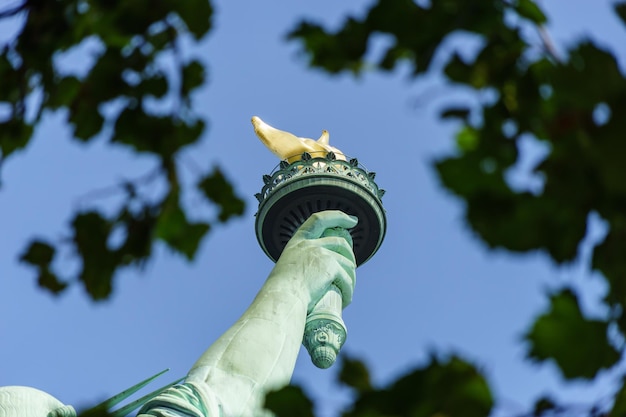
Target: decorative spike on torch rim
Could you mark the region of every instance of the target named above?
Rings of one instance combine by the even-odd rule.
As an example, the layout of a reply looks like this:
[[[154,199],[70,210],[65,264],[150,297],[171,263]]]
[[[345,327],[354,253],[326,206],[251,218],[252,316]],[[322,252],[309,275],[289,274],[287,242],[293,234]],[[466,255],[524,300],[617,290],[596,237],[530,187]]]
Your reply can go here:
[[[290,238],[311,214],[326,210],[340,210],[358,218],[358,224],[352,229],[328,229],[324,235],[342,236],[352,244],[357,265],[361,265],[374,255],[382,243],[386,230],[386,218],[381,199],[384,193],[374,181],[375,173],[369,172],[354,158],[347,158],[339,149],[329,146],[329,134],[325,129],[318,140],[298,137],[290,133],[274,128],[256,116],[251,119],[255,132],[264,144],[281,159],[280,164],[268,175],[263,176],[264,184],[260,193],[256,194],[259,204],[256,220],[256,236],[263,251],[276,263]],[[303,343],[310,355],[313,363],[320,368],[328,368],[334,363],[347,335],[347,330],[341,316],[342,308],[342,297],[339,288],[334,284],[308,315],[305,326]]]

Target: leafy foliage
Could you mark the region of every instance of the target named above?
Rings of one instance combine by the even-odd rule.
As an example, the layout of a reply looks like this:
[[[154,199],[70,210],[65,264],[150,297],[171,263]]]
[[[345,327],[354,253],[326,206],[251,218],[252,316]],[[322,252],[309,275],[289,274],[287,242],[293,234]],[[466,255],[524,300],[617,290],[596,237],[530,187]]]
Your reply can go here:
[[[351,388],[357,392],[362,393],[369,391],[373,388],[371,382],[369,372],[366,366],[362,361],[350,358],[344,355],[342,358],[342,366],[338,376],[339,382]]]
[[[486,245],[517,252],[542,251],[558,264],[574,261],[579,255],[579,246],[586,234],[590,213],[598,214],[608,225],[608,235],[593,251],[592,268],[601,273],[609,288],[605,297],[606,317],[594,320],[585,317],[581,311],[574,290],[567,289],[551,296],[549,310],[535,319],[526,337],[530,345],[529,358],[538,361],[553,360],[566,378],[594,378],[602,369],[614,369],[624,353],[624,344],[619,342],[626,334],[626,265],[623,255],[626,251],[626,192],[624,169],[626,118],[619,116],[626,113],[626,78],[613,53],[588,38],[568,47],[562,56],[556,52],[544,26],[549,20],[533,0],[457,0],[422,2],[403,0],[391,2],[378,0],[362,15],[347,18],[338,30],[330,31],[311,21],[300,22],[289,34],[287,38],[299,42],[306,54],[310,66],[334,74],[345,71],[358,75],[367,70],[392,71],[401,63],[410,65],[414,77],[435,73],[452,85],[474,93],[473,105],[451,104],[442,110],[441,119],[457,123],[456,152],[433,163],[443,186],[465,202],[467,222]],[[520,141],[529,139],[548,149],[547,155],[533,167],[530,173],[541,183],[539,187],[525,189],[512,185],[507,176],[522,159]],[[473,50],[449,52],[450,40],[455,34],[470,34],[477,41]],[[534,415],[558,414],[568,409],[553,402],[536,405]],[[380,58],[370,52],[374,38],[382,33],[390,40]],[[624,407],[623,382],[610,415],[622,415]],[[626,24],[626,1],[614,3],[615,14]],[[620,333],[609,343],[607,334],[609,327]],[[445,63],[432,66],[435,54]],[[598,409],[592,408],[589,415],[598,415]],[[528,33],[540,33],[537,40]]]
[[[159,240],[189,260],[193,259],[202,239],[210,229],[210,221],[188,222],[187,209],[180,204],[182,185],[178,178],[177,155],[184,149],[198,142],[207,123],[193,111],[191,96],[205,81],[205,66],[195,59],[183,60],[179,45],[183,38],[200,40],[211,30],[213,10],[210,2],[205,0],[176,1],[129,0],[125,1],[79,0],[46,1],[24,0],[20,5],[0,11],[0,18],[18,18],[22,25],[17,37],[0,48],[0,104],[11,110],[5,118],[0,120],[0,162],[5,162],[17,151],[29,146],[34,130],[46,112],[63,111],[77,141],[88,142],[106,135],[111,144],[127,147],[132,152],[152,155],[157,162],[157,169],[142,180],[122,182],[116,189],[126,198],[117,213],[107,217],[97,209],[76,214],[71,224],[72,238],[56,243],[32,241],[20,259],[37,270],[39,285],[56,294],[60,293],[73,281],[79,281],[94,300],[105,299],[112,293],[114,275],[122,268],[131,265],[142,266],[150,257],[153,244]],[[216,206],[221,214],[212,222],[222,222],[243,212],[243,202],[224,178],[220,177],[206,184],[201,195],[206,196],[206,203]],[[92,63],[83,75],[63,71],[59,64],[67,51],[83,47],[88,43],[100,45]],[[60,277],[54,271],[54,254],[67,245],[82,264],[76,276]],[[149,199],[140,195],[141,185],[163,181],[169,189],[164,197]],[[174,61],[177,67],[173,71],[162,64],[164,56]],[[32,100],[34,93],[42,96],[41,100]],[[116,236],[122,236],[122,243],[116,242]]]
[[[206,198],[212,201],[220,207],[220,211],[217,217],[222,221],[227,221],[231,216],[243,214],[244,206],[242,202],[235,194],[233,188],[220,169],[216,168],[213,172],[200,179],[197,185],[198,189],[204,194]]]
[[[48,289],[55,294],[59,293],[65,289],[67,285],[59,280],[59,279],[50,269],[50,265],[53,260],[55,253],[55,249],[44,241],[33,240],[27,250],[21,255],[20,260],[33,266],[38,269],[39,285]]]
[[[201,222],[195,223],[190,223],[187,219],[184,212],[180,206],[177,194],[171,194],[166,197],[166,200],[161,208],[162,211],[156,225],[155,235],[164,241],[173,249],[185,255],[188,259],[192,259],[198,247],[200,240],[209,229],[209,225]]]
[[[344,359],[339,375],[341,383],[356,390],[356,398],[350,409],[342,414],[346,417],[396,416],[428,417],[432,416],[463,417],[488,417],[493,405],[493,398],[487,383],[481,375],[472,365],[457,357],[453,356],[443,361],[433,356],[427,365],[419,367],[385,387],[377,388],[371,386],[365,365],[361,362],[353,359]],[[271,393],[266,400],[266,408],[276,413],[278,417],[300,415],[312,415],[310,401],[301,390],[288,387],[277,392]]]
[[[279,390],[267,394],[264,406],[278,417],[290,417],[295,416],[310,417],[314,417],[313,408],[313,403],[305,393],[301,387],[295,386],[287,386]]]
[[[607,321],[586,319],[581,312],[576,295],[570,290],[564,290],[550,297],[550,311],[540,316],[535,322],[526,337],[532,347],[528,353],[530,358],[540,361],[548,359],[554,359],[566,378],[593,378],[600,370],[614,366],[620,358],[620,353],[607,341],[608,331],[608,325]]]

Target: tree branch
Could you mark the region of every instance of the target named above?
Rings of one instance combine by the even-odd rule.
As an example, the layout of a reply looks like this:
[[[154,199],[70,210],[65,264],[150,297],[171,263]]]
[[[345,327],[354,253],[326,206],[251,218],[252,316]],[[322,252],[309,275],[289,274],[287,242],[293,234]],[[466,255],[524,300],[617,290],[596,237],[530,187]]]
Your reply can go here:
[[[555,47],[551,37],[544,24],[538,24],[537,27],[537,31],[538,33],[544,48],[546,51],[556,62],[561,63],[562,61],[561,57],[560,57],[558,52]],[[540,3],[540,1],[537,2]]]
[[[551,37],[544,25],[538,25],[537,30],[543,45],[547,53],[556,61],[560,63],[562,60],[559,55],[555,47]]]
[[[158,178],[165,170],[159,165],[145,174],[137,178],[129,180],[124,180],[117,184],[90,191],[78,198],[77,203],[78,207],[82,206],[85,202],[97,199],[107,198],[120,193],[127,191],[129,185],[136,187],[149,184]]]

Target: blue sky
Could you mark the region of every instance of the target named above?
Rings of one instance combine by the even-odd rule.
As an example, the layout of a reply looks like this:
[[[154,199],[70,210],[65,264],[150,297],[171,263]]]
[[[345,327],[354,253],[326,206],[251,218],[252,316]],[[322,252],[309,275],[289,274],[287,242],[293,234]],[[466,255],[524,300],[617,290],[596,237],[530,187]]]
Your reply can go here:
[[[99,401],[162,369],[172,368],[163,381],[183,376],[203,350],[238,318],[260,287],[273,265],[258,246],[254,232],[255,194],[262,188],[262,175],[270,172],[279,161],[255,137],[249,118],[255,114],[277,127],[305,137],[318,137],[322,129],[329,130],[332,144],[377,173],[377,183],[388,192],[383,199],[389,221],[386,239],[376,256],[357,270],[357,285],[353,303],[343,312],[349,335],[344,350],[368,362],[376,383],[384,384],[425,360],[430,352],[457,353],[478,363],[493,386],[501,415],[519,414],[538,395],[552,392],[577,402],[610,395],[614,375],[604,375],[596,388],[579,383],[565,385],[553,365],[534,366],[524,359],[524,346],[520,340],[532,318],[546,307],[546,290],[570,283],[584,290],[583,305],[590,313],[602,313],[596,304],[605,289],[587,267],[589,246],[581,246],[582,262],[558,269],[542,254],[515,255],[487,249],[463,223],[463,205],[440,187],[429,162],[451,151],[454,126],[438,123],[437,113],[448,102],[468,99],[431,76],[412,82],[401,69],[391,74],[367,74],[356,80],[344,75],[333,77],[307,69],[294,44],[284,42],[284,34],[303,16],[337,26],[348,12],[361,13],[369,2],[356,1],[340,6],[330,0],[282,2],[216,1],[215,29],[205,42],[187,51],[209,63],[208,84],[194,97],[196,110],[209,118],[209,126],[201,143],[180,158],[183,169],[191,179],[196,165],[207,171],[218,163],[248,203],[245,216],[214,229],[204,241],[193,264],[161,247],[143,272],[127,271],[116,277],[114,294],[108,302],[92,304],[77,285],[57,299],[37,289],[32,272],[15,261],[30,237],[62,238],[72,211],[101,204],[110,208],[116,199],[85,197],[90,191],[145,174],[155,162],[149,158],[138,158],[122,148],[109,149],[101,140],[85,146],[72,141],[62,113],[47,116],[28,150],[11,158],[3,167],[0,207],[0,385],[29,385],[49,392],[64,402],[80,407]],[[545,2],[550,19],[549,29],[560,51],[582,37],[591,37],[619,51],[626,33],[612,13],[609,1],[572,0]],[[346,391],[336,389],[334,370],[315,369],[303,349],[293,378],[315,396],[321,417],[331,416],[346,400]],[[206,214],[192,196],[186,203],[197,216]],[[70,67],[83,61],[82,52],[66,59]],[[601,227],[593,227],[588,243],[601,236]],[[10,36],[12,28],[0,25],[0,38]],[[71,258],[61,260],[60,268],[74,268]]]

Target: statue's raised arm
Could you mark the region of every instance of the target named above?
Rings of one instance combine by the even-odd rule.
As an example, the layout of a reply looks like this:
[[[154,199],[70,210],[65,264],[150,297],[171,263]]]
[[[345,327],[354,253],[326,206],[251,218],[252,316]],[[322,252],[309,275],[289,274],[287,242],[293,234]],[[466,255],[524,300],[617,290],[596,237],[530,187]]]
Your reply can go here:
[[[140,413],[140,417],[155,416],[161,417],[184,416],[251,416],[260,410],[265,393],[269,390],[281,387],[289,383],[300,347],[307,315],[333,284],[340,287],[345,306],[351,301],[355,280],[355,259],[351,245],[344,237],[324,236],[325,230],[337,228],[350,229],[358,223],[356,219],[340,211],[325,211],[313,215],[304,223],[290,240],[272,271],[254,300],[238,321],[207,349],[190,371],[185,384],[171,388],[145,405]]]

